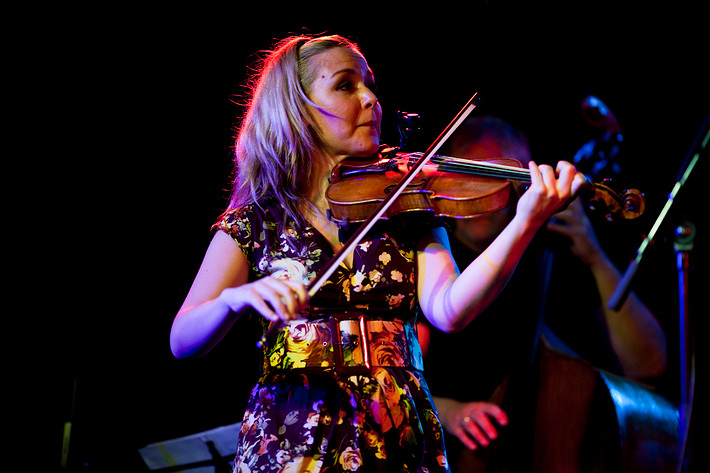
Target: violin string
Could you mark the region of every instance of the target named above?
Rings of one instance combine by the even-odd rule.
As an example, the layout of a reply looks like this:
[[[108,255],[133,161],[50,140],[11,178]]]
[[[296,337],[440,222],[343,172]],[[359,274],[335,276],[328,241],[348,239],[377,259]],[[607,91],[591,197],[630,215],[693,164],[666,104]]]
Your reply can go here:
[[[444,156],[433,156],[431,159],[432,162],[437,163],[449,170],[456,172],[457,170],[464,173],[468,172],[483,173],[501,177],[529,179],[529,170],[517,167],[495,163],[485,162],[477,162],[466,159]],[[412,153],[408,160],[414,160],[416,155],[421,153]]]
[[[477,162],[467,159],[436,155],[431,158],[431,162],[438,164],[440,170],[447,172],[456,172],[472,174],[489,177],[524,180],[530,180],[530,170],[517,167],[495,163],[485,162]],[[409,153],[405,158],[410,162],[415,161],[420,153]]]
[[[495,163],[481,162],[473,162],[468,160],[457,158],[450,158],[446,157],[439,161],[434,161],[440,163],[440,168],[444,171],[449,170],[449,171],[488,175],[492,177],[497,177],[513,179],[529,179],[530,175],[528,170]]]
[[[518,168],[510,167],[503,165],[497,165],[494,163],[469,163],[463,162],[459,163],[444,159],[439,166],[439,169],[443,171],[468,173],[492,177],[498,177],[500,178],[530,180],[529,170],[523,170]]]

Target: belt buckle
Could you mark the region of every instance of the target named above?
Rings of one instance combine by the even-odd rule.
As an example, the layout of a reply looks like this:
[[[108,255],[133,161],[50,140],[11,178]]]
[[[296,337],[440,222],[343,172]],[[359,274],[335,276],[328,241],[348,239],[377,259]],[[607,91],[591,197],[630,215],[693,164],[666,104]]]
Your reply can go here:
[[[331,334],[333,339],[335,363],[336,372],[342,375],[368,374],[371,370],[369,335],[367,328],[366,319],[364,313],[356,316],[346,313],[335,314],[330,316]],[[360,349],[362,353],[362,363],[354,365],[346,365],[343,353],[343,339],[341,329],[341,323],[344,321],[357,321],[360,343]]]

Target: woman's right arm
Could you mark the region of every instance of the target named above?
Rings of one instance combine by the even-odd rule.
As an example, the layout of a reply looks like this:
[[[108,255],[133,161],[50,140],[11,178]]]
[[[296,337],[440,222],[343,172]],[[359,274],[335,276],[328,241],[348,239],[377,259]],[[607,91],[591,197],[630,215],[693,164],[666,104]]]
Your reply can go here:
[[[247,308],[251,307],[269,320],[289,320],[295,318],[306,299],[305,287],[301,284],[269,277],[248,283],[249,263],[239,247],[233,239],[223,231],[218,231],[211,242],[189,292],[172,325],[170,336],[171,350],[175,357],[182,358],[202,356],[216,346]]]

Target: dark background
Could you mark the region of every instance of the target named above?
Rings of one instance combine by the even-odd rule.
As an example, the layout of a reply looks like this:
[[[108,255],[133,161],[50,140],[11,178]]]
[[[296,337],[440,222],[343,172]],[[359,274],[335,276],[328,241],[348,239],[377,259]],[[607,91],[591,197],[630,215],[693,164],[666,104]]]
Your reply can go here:
[[[710,108],[706,69],[708,42],[698,11],[669,7],[662,11],[596,2],[524,7],[511,2],[489,1],[441,11],[430,5],[385,13],[368,4],[286,11],[279,7],[220,7],[107,5],[95,10],[43,11],[43,22],[28,21],[23,37],[41,39],[26,55],[32,67],[26,71],[32,144],[42,163],[30,162],[28,195],[35,199],[33,244],[41,250],[38,259],[26,263],[30,333],[21,337],[24,376],[29,374],[30,406],[18,412],[31,432],[29,465],[54,470],[59,464],[63,423],[72,419],[71,468],[92,471],[142,471],[137,449],[147,444],[240,421],[248,390],[257,376],[256,334],[247,323],[238,324],[228,340],[202,360],[176,361],[169,352],[169,326],[188,289],[210,239],[210,226],[224,206],[229,184],[231,139],[243,83],[255,53],[290,33],[339,33],[358,42],[375,74],[387,123],[382,140],[395,145],[399,139],[391,126],[397,109],[421,114],[421,143],[426,147],[477,90],[483,98],[475,114],[499,115],[527,133],[538,162],[569,161],[582,144],[597,136],[580,114],[580,101],[589,94],[601,98],[618,117],[624,138],[622,160],[628,186],[644,191],[648,206],[644,216],[623,232],[633,238],[618,243],[623,261],[629,262],[661,210]],[[672,229],[686,218],[698,225],[698,236],[692,256],[691,315],[699,319],[706,311],[707,292],[697,283],[707,271],[707,223],[701,175],[709,169],[702,159],[642,262],[635,286],[669,331],[670,350],[677,350],[678,294]],[[672,368],[663,386],[670,398],[676,395],[675,351]],[[699,346],[706,335],[696,331]]]

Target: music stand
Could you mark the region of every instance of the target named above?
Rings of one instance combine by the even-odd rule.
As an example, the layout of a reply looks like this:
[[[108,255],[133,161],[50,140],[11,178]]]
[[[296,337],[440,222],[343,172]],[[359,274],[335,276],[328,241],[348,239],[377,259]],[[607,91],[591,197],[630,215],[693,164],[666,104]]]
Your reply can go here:
[[[186,436],[168,440],[156,442],[139,449],[140,454],[149,470],[159,473],[179,472],[200,473],[226,473],[232,471],[232,463],[236,450],[236,445],[241,426],[241,422],[228,425]]]

